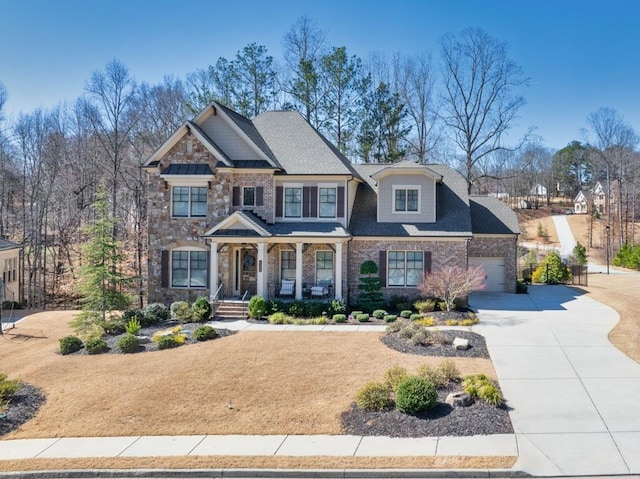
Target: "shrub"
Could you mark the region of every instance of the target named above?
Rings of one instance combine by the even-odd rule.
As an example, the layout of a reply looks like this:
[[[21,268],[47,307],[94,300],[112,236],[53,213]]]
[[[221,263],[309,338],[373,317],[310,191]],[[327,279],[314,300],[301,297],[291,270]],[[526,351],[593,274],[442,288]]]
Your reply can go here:
[[[127,333],[135,336],[138,335],[141,329],[141,325],[139,321],[135,318],[131,318],[128,322],[125,327]]]
[[[445,325],[450,326],[455,326],[459,325],[459,321],[455,319],[449,319],[445,320]]]
[[[626,243],[622,245],[621,249],[617,252],[612,261],[613,265],[637,270],[640,269],[640,245],[631,245]]]
[[[399,383],[408,377],[408,371],[403,366],[396,365],[386,371],[383,381],[389,390],[395,391]]]
[[[360,265],[359,271],[360,275],[358,287],[359,292],[358,299],[358,304],[364,309],[368,311],[379,309],[385,305],[385,300],[382,293],[382,288],[380,279],[378,275],[378,266],[375,261],[367,260]]]
[[[218,335],[215,329],[208,325],[204,325],[196,328],[193,333],[195,341],[204,341],[216,338]]]
[[[124,322],[120,320],[108,320],[102,321],[99,324],[107,335],[118,335],[122,334],[126,332],[126,326]]]
[[[347,320],[347,316],[344,314],[334,314],[332,318],[332,320],[336,323],[345,323]]]
[[[85,348],[88,354],[100,354],[108,351],[108,346],[106,341],[100,338],[94,338],[87,340],[85,344]]]
[[[208,298],[206,297],[198,297],[192,306],[192,316],[195,321],[200,322],[207,321],[211,316],[212,312],[212,308]]]
[[[428,300],[419,300],[414,303],[414,306],[416,310],[420,313],[424,313],[433,312],[435,309],[436,305],[436,301],[431,299],[426,299]]]
[[[270,315],[268,319],[269,323],[274,324],[291,324],[292,322],[292,318],[285,313],[283,312],[277,312]]]
[[[352,315],[355,319],[358,315],[363,314],[363,311],[357,310],[358,311],[352,311],[351,313],[351,317]]]
[[[397,317],[396,315],[392,314],[385,314],[383,318],[385,322],[391,323],[396,321]]]
[[[166,335],[158,338],[157,343],[159,351],[160,350],[168,349],[177,347],[180,345],[179,344],[174,335]]]
[[[532,282],[536,283],[557,284],[563,284],[569,281],[571,277],[571,275],[566,265],[562,261],[561,257],[557,251],[552,250],[547,255],[533,273],[532,276]]]
[[[497,406],[501,405],[504,401],[503,397],[496,384],[483,374],[467,375],[463,378],[462,385],[465,392],[471,396],[479,398],[490,404]]]
[[[180,322],[181,323],[186,323],[191,322],[192,318],[192,311],[188,302],[184,301],[176,301],[171,304],[170,309],[171,314],[171,318]]]
[[[140,343],[139,339],[135,336],[131,334],[127,334],[121,338],[118,342],[118,347],[122,353],[134,353],[139,351],[140,347]]]
[[[372,316],[377,319],[383,319],[384,317],[387,313],[386,311],[381,309],[378,309],[373,311]]]
[[[523,280],[517,280],[516,283],[516,293],[519,294],[526,294],[528,291],[528,287],[524,282]]]
[[[464,326],[471,326],[476,324],[480,321],[479,320],[476,316],[475,318],[470,318],[459,321],[459,325]]]
[[[338,314],[342,314],[346,313],[347,307],[346,309],[346,304],[341,300],[339,300],[335,299],[331,301],[329,306],[328,311],[330,315]]]
[[[314,318],[312,322],[313,324],[318,325],[324,325],[328,324],[329,321],[327,317],[325,316],[319,316],[315,318]]]
[[[404,328],[408,324],[410,324],[409,321],[403,318],[401,318],[396,321],[392,322],[386,328],[387,335],[388,334],[397,333]]]
[[[443,373],[439,368],[424,364],[419,367],[417,371],[418,376],[426,379],[432,383],[437,389],[441,389],[447,386],[449,382]]]
[[[288,314],[294,317],[303,317],[307,316],[306,306],[304,302],[299,300],[295,300],[289,304],[288,309]]]
[[[410,339],[419,331],[425,329],[420,326],[416,324],[411,322],[407,322],[402,325],[398,332],[399,337],[406,339]]]
[[[315,317],[322,316],[323,313],[326,312],[326,304],[322,302],[308,302],[306,305],[306,316]]]
[[[460,371],[453,360],[449,359],[445,359],[440,362],[438,366],[439,369],[447,380],[450,382],[456,382],[460,381],[461,377]]]
[[[422,318],[421,314],[417,313],[413,313],[415,314],[411,314],[409,318],[412,321],[416,321]]]
[[[15,394],[20,388],[20,382],[17,380],[8,380],[6,374],[0,372],[0,403],[10,401]]]
[[[415,323],[425,327],[431,327],[435,325],[436,324],[436,320],[432,317],[422,317],[419,319],[415,320]]]
[[[79,351],[83,346],[83,342],[79,337],[70,335],[62,338],[59,341],[61,355],[65,355],[70,354]]]
[[[168,320],[170,316],[170,312],[168,308],[163,304],[159,303],[151,303],[144,308],[144,314],[148,324],[156,324],[159,322]]]
[[[410,339],[411,343],[416,346],[427,346],[433,343],[433,337],[431,332],[426,329],[422,327],[418,327],[413,334]]]
[[[394,295],[390,297],[390,304],[395,310],[399,311],[410,308],[412,303],[410,299],[406,296]]]
[[[447,303],[444,301],[439,301],[438,304],[439,309],[442,311],[447,311]],[[456,302],[452,303],[450,307],[450,311],[454,311],[456,308],[456,304],[454,303]]]
[[[416,414],[431,409],[436,406],[437,398],[437,394],[436,387],[425,378],[417,376],[409,376],[398,384],[396,391],[396,406],[399,411],[406,414]]]
[[[361,313],[363,314],[359,314],[356,316],[356,320],[359,322],[369,322],[370,318],[369,314],[365,313]]]
[[[253,319],[258,319],[265,315],[267,311],[267,307],[266,302],[262,296],[258,295],[254,295],[249,300],[247,308],[248,316]]]
[[[411,310],[403,310],[400,312],[400,316],[403,318],[409,319],[413,313]]]
[[[147,325],[147,318],[143,309],[128,309],[123,312],[122,319],[124,321],[125,325],[133,319],[137,320],[142,327]],[[149,325],[153,323],[148,323]]]
[[[356,396],[356,403],[358,407],[366,411],[380,411],[390,407],[392,404],[390,397],[390,391],[387,385],[381,382],[370,381],[361,387]]]

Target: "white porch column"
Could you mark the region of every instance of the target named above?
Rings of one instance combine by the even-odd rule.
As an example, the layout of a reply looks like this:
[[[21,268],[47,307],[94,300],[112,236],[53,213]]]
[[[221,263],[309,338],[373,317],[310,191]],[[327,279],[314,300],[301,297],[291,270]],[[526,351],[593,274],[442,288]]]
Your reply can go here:
[[[211,241],[210,244],[210,256],[209,265],[210,281],[209,279],[210,287],[210,300],[213,300],[219,286],[218,283],[218,253],[217,249],[218,243]]]
[[[335,254],[335,299],[341,300],[343,299],[342,288],[342,278],[343,256],[343,243],[336,243],[335,246],[336,249]]]
[[[302,297],[303,270],[303,243],[296,243],[296,272],[295,295],[296,300],[302,300],[303,296]]]
[[[258,255],[257,274],[257,295],[262,296],[264,299],[266,290],[265,285],[267,276],[266,272],[267,268],[266,251],[266,243],[258,243],[257,246]]]

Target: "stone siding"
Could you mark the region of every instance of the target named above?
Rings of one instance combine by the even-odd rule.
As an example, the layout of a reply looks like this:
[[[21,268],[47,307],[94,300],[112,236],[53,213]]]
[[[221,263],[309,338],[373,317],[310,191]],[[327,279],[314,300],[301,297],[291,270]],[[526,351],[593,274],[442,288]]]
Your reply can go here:
[[[516,259],[517,251],[517,236],[474,237],[470,242],[468,255],[471,257],[505,257],[505,291],[514,293],[516,289],[517,269]]]

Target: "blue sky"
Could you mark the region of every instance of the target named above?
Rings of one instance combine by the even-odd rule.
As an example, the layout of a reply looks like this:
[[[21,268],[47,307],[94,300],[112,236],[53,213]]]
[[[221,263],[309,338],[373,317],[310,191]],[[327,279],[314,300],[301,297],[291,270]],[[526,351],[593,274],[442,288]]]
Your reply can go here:
[[[85,83],[91,73],[115,58],[124,62],[138,81],[159,82],[165,74],[184,78],[185,74],[213,63],[220,56],[231,57],[246,44],[253,42],[265,45],[274,57],[280,58],[283,37],[300,15],[307,15],[326,31],[329,46],[346,46],[348,51],[365,59],[373,52],[413,54],[428,50],[436,60],[439,55],[438,39],[447,32],[457,33],[467,26],[481,27],[495,37],[508,43],[511,58],[521,65],[532,84],[524,92],[527,103],[512,134],[514,138],[530,126],[536,127],[546,146],[559,149],[574,139],[583,140],[587,114],[605,106],[617,109],[636,130],[640,132],[640,26],[640,2],[628,0],[596,1],[445,0],[423,1],[396,0],[392,1],[302,0],[224,2],[217,0],[165,1],[103,0],[0,0],[0,80],[8,90],[9,99],[4,109],[9,117],[41,107],[51,107],[62,101],[71,101],[82,94]]]

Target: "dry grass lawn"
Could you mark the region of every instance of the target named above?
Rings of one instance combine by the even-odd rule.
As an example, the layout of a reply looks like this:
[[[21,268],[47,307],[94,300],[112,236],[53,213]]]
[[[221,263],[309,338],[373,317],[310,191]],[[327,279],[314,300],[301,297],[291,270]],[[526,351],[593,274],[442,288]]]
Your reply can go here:
[[[536,242],[547,245],[554,246],[559,245],[554,223],[551,217],[550,209],[544,207],[540,207],[542,208],[529,210],[525,209],[515,210],[518,217],[519,224],[521,231],[520,241],[529,242]],[[544,239],[538,236],[538,225],[542,225],[547,231],[549,235],[548,241],[544,241]]]
[[[243,332],[224,338],[171,350],[129,355],[118,354],[61,356],[58,352],[58,339],[72,332],[68,325],[73,312],[43,312],[26,318],[0,340],[1,368],[10,376],[44,389],[47,401],[35,418],[1,439],[59,437],[157,435],[227,434],[341,434],[340,415],[352,402],[359,387],[369,380],[381,379],[386,370],[397,363],[414,371],[422,363],[436,364],[440,359],[404,354],[390,349],[382,344],[377,333]],[[346,468],[344,459],[324,458],[320,460],[263,458],[266,467],[287,467],[291,464],[308,463],[308,467],[329,467],[332,462]],[[486,359],[455,358],[461,373],[481,372],[496,377],[491,361]],[[225,461],[219,458],[193,459],[188,461],[208,463],[213,467],[244,467],[239,464],[253,464],[257,459],[237,458]],[[347,462],[355,467],[397,467],[398,459],[353,459]],[[401,467],[441,467],[444,459],[406,458]],[[465,462],[466,467],[483,467],[487,460],[495,467],[504,467],[505,457],[495,461],[485,458]],[[185,467],[185,458],[158,460],[167,467]],[[126,461],[113,460],[113,468],[122,463],[126,467]],[[0,462],[0,469],[9,467],[9,462]],[[24,461],[16,461],[16,467],[21,468]],[[458,464],[460,459],[452,458],[453,463]],[[227,408],[230,399],[234,408]]]

